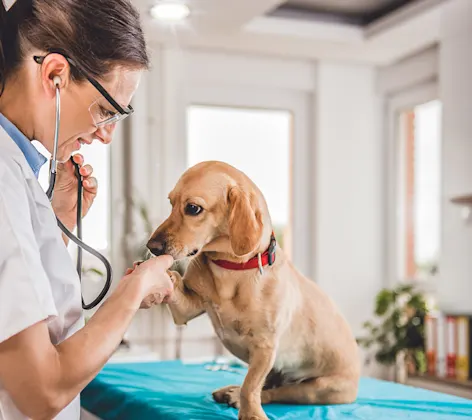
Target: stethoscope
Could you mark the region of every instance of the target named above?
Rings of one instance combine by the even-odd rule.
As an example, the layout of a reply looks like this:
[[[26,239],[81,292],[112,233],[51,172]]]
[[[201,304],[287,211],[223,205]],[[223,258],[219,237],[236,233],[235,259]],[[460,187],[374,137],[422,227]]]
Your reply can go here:
[[[82,207],[83,187],[82,178],[79,171],[80,167],[70,158],[75,168],[75,174],[78,180],[77,211],[77,237],[73,234],[64,226],[60,220],[56,217],[59,226],[66,236],[78,246],[77,265],[77,271],[81,282],[82,278],[82,249],[98,258],[104,265],[106,269],[106,281],[104,287],[95,300],[86,305],[82,295],[82,308],[86,310],[95,308],[105,297],[111,287],[112,279],[112,268],[110,263],[104,256],[94,249],[86,244],[82,240]],[[59,136],[60,120],[61,116],[60,111],[61,106],[60,93],[60,89],[61,79],[56,76],[53,80],[56,91],[56,117],[55,124],[54,147],[50,165],[49,186],[46,192],[48,199],[52,200],[56,180],[57,170],[57,155]]]

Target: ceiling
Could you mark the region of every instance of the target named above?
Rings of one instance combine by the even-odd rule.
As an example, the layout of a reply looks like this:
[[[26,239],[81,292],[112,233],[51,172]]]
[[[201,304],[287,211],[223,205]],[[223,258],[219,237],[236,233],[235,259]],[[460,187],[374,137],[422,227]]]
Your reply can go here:
[[[367,25],[391,13],[408,4],[419,0],[288,0],[270,13],[275,16],[287,16],[298,17],[304,19],[311,19],[336,21],[358,25]]]
[[[304,59],[324,59],[381,65],[387,65],[434,45],[440,38],[440,14],[443,3],[451,0],[133,0],[141,10],[147,35],[151,43],[181,48],[196,48],[226,52],[249,53]],[[162,1],[175,1],[187,3],[192,13],[185,22],[178,24],[167,24],[151,20],[149,12],[151,6]]]

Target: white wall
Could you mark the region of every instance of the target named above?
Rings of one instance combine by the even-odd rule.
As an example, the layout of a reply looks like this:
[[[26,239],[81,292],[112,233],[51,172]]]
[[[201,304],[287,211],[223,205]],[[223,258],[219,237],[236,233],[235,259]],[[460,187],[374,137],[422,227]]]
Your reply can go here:
[[[443,103],[443,231],[440,276],[436,291],[441,309],[472,312],[472,231],[460,217],[460,209],[449,202],[451,196],[472,192],[472,119],[470,114],[472,110],[472,0],[449,0],[442,11],[441,45],[383,69],[322,61],[318,63],[302,63],[259,56],[224,54],[202,51],[155,50],[154,68],[140,97],[148,112],[138,123],[150,122],[150,132],[136,130],[147,137],[148,165],[151,182],[146,184],[153,204],[154,215],[161,219],[168,209],[162,199],[185,166],[179,157],[184,151],[185,117],[182,113],[188,100],[188,92],[212,91],[226,88],[234,82],[253,90],[254,96],[262,88],[278,88],[282,84],[293,83],[289,88],[311,94],[314,105],[310,155],[314,174],[309,175],[314,185],[309,195],[312,235],[314,239],[311,271],[315,280],[335,300],[357,335],[362,334],[361,323],[372,316],[374,296],[382,286],[390,286],[399,279],[394,277],[390,255],[395,242],[390,234],[396,218],[395,203],[389,193],[391,171],[387,141],[392,134],[386,125],[393,120],[393,110],[406,104],[413,105],[417,98],[430,98],[439,83],[440,98]],[[284,68],[303,76],[287,81]],[[174,333],[167,329],[157,333],[161,338],[174,337]],[[244,65],[237,79],[230,76],[232,71]],[[203,65],[209,62],[214,63],[206,71]],[[142,175],[142,168],[135,174],[138,180]],[[278,71],[266,71],[267,66]],[[189,338],[195,335],[190,330]]]
[[[380,130],[381,102],[375,90],[376,68],[351,65],[345,65],[321,62],[318,67],[315,164],[316,202],[314,210],[316,218],[314,229],[316,237],[316,254],[315,265],[317,282],[338,304],[357,335],[361,334],[361,324],[372,317],[375,295],[384,284],[383,261],[383,209],[382,178],[383,142]]]
[[[155,47],[153,52],[152,69],[140,88],[133,104],[140,116],[132,122],[133,167],[131,181],[139,195],[146,197],[156,226],[168,216],[170,210],[167,195],[187,166],[186,147],[186,114],[188,105],[197,103],[243,107],[286,109],[292,112],[297,123],[294,135],[295,143],[293,151],[294,167],[293,186],[295,207],[294,212],[294,230],[297,235],[296,257],[302,270],[311,274],[311,236],[305,234],[311,225],[310,197],[311,185],[311,162],[310,155],[312,135],[311,116],[311,102],[316,80],[314,63],[297,60],[284,60],[267,57]],[[153,311],[139,313],[130,331],[129,338],[137,342],[148,342],[165,357],[175,357],[175,330],[169,318]],[[212,329],[206,317],[191,322],[183,333],[184,351],[198,357],[215,349]],[[147,129],[143,129],[142,124],[148,124]]]
[[[305,250],[310,250],[307,267],[303,267],[335,301],[357,335],[361,334],[361,324],[372,316],[374,296],[384,284],[382,173],[383,148],[380,127],[382,104],[376,92],[377,73],[375,67],[328,63],[315,63],[201,51],[182,51],[155,48],[153,69],[138,96],[136,107],[141,114],[147,109],[147,115],[141,115],[137,124],[150,123],[149,130],[133,127],[134,134],[148,138],[133,139],[133,146],[145,148],[136,153],[147,162],[133,173],[133,182],[137,182],[149,171],[148,180],[139,186],[141,192],[147,191],[157,223],[168,213],[167,193],[185,167],[185,106],[193,101],[214,102],[215,98],[235,106],[249,102],[260,107],[271,98],[272,105],[293,108],[306,126],[296,128],[298,140],[307,144],[297,145],[299,164],[294,161],[297,204],[295,218],[301,225],[300,233],[308,232],[297,243]],[[154,311],[140,314],[129,335],[139,341],[148,340],[168,358],[175,355],[175,329]],[[199,337],[206,340],[206,349],[215,347],[204,321],[192,327],[192,322],[183,336],[191,347],[197,349],[197,344],[192,340]],[[162,339],[172,341],[163,347]],[[201,63],[212,64],[203,68]]]
[[[284,60],[268,57],[201,51],[163,49],[160,55],[162,74],[161,85],[154,88],[149,94],[154,96],[163,95],[159,112],[162,117],[158,130],[157,138],[161,139],[161,153],[158,158],[159,167],[156,177],[160,188],[164,189],[160,196],[162,204],[158,206],[161,220],[168,215],[169,209],[166,197],[187,166],[186,149],[187,145],[186,132],[186,117],[187,107],[193,104],[200,104],[261,109],[278,109],[290,111],[294,116],[295,126],[291,160],[293,171],[291,182],[293,202],[292,222],[294,241],[294,260],[304,273],[311,276],[312,238],[305,233],[310,230],[312,214],[310,210],[312,169],[311,146],[313,136],[311,118],[316,79],[315,64],[300,60]],[[268,162],[261,155],[261,165]]]
[[[440,268],[440,281],[438,285],[438,300],[440,308],[447,311],[472,313],[472,228],[464,223],[460,216],[460,208],[451,204],[450,199],[457,195],[472,193],[472,50],[471,46],[472,32],[472,2],[468,0],[452,0],[444,5],[442,19],[440,57],[440,94],[443,105],[443,190],[442,209],[443,217],[442,228],[443,232]]]
[[[472,167],[470,160],[472,153],[472,51],[470,47],[472,36],[472,2],[468,0],[448,0],[441,9],[441,23],[440,44],[408,59],[379,71],[378,90],[385,96],[391,112],[385,114],[387,124],[393,120],[395,110],[410,106],[439,97],[443,104],[442,139],[443,144],[442,177],[442,233],[438,281],[426,288],[436,296],[439,309],[451,313],[472,313],[472,232],[470,222],[466,223],[461,217],[461,208],[449,202],[453,196],[472,193]],[[396,219],[395,199],[390,198],[387,202],[388,231],[392,232]],[[390,262],[388,272],[389,280],[398,281],[391,268],[394,264]],[[395,248],[394,235],[388,234],[388,242]],[[393,142],[396,134],[391,129],[389,141]],[[393,167],[389,167],[390,176],[395,176]],[[395,260],[394,254],[391,249],[388,253]],[[390,149],[390,156],[394,152]]]
[[[426,50],[405,59],[392,65],[380,68],[378,69],[377,91],[383,95],[391,97],[401,92],[406,92],[414,90],[418,86],[437,81],[439,62],[439,47],[435,45]]]

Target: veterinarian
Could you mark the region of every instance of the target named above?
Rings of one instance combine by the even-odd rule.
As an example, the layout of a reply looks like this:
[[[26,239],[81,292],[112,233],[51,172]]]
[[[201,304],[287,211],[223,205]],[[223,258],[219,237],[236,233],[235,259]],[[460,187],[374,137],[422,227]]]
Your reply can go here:
[[[129,103],[148,64],[145,42],[137,13],[128,0],[0,0],[0,322],[0,420],[43,419],[78,420],[80,416],[79,393],[95,376],[111,356],[139,308],[162,302],[172,294],[172,284],[166,272],[173,260],[168,256],[158,257],[129,271],[85,327],[82,311],[80,281],[66,247],[67,239],[61,235],[55,216],[71,231],[76,227],[77,182],[70,156],[84,145],[96,140],[107,145],[111,142],[116,123],[131,113]],[[39,170],[47,161],[30,142],[35,139],[53,154],[57,93],[61,103],[57,156],[59,164],[52,203],[48,199],[37,180]],[[74,159],[83,178],[83,216],[87,213],[97,193],[97,183],[91,168],[78,153]]]

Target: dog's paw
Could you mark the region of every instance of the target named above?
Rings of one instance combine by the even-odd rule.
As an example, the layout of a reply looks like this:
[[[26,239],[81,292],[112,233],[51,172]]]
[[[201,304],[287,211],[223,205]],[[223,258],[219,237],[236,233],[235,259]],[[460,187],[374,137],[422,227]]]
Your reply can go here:
[[[214,400],[218,403],[225,403],[234,408],[239,409],[240,407],[240,386],[227,386],[216,391],[212,393]]]
[[[175,275],[172,270],[167,270],[167,273],[173,284],[175,285],[176,281],[176,279]]]

